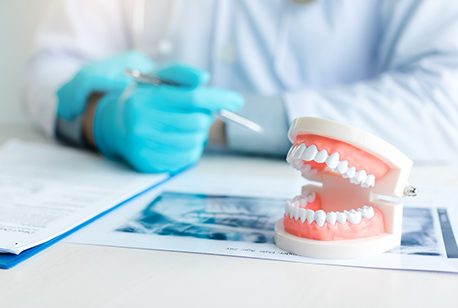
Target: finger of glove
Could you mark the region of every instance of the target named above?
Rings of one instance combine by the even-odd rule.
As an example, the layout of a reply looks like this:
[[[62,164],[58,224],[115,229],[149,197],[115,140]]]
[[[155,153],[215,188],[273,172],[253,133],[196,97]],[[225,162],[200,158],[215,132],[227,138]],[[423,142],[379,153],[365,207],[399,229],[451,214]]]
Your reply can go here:
[[[218,88],[208,87],[206,88],[202,87],[192,90],[164,86],[162,87],[148,90],[153,91],[157,91],[149,100],[149,105],[166,110],[173,110],[189,112],[198,111],[217,112],[223,109],[233,110],[234,111],[240,109],[244,103],[243,97],[236,92]]]
[[[185,151],[170,153],[162,151],[156,149],[146,148],[139,149],[134,157],[127,158],[130,164],[137,170],[150,173],[165,172],[175,172],[197,162],[203,151],[203,146],[189,151]]]
[[[132,122],[130,123],[139,123],[136,125],[140,125],[166,132],[191,132],[208,131],[214,120],[213,116],[205,112],[175,112],[165,111],[153,108],[144,108],[144,104],[137,107],[135,106],[139,104],[134,104],[126,108],[126,110],[132,110],[126,112],[129,116]],[[137,108],[134,110],[130,109]]]
[[[171,154],[173,154],[178,151],[190,151],[196,148],[200,148],[205,144],[208,135],[206,131],[205,132],[183,133],[174,132],[154,131],[152,133],[150,128],[148,131],[137,131],[137,136],[136,138],[141,140],[139,141],[146,147]]]
[[[176,83],[182,87],[195,88],[203,85],[208,82],[210,77],[209,73],[203,70],[186,65],[182,64],[174,64],[169,66],[168,66],[161,69],[156,72],[157,76],[162,80],[171,82]]]

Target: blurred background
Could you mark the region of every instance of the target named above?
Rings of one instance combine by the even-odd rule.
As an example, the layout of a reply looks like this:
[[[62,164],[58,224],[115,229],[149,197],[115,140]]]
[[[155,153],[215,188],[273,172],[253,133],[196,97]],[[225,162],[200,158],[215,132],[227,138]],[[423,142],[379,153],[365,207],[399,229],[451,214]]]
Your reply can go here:
[[[0,124],[6,124],[25,123],[25,119],[20,102],[20,96],[21,76],[26,62],[32,48],[34,32],[39,23],[49,6],[54,0],[0,0],[0,40],[1,38],[0,50]]]

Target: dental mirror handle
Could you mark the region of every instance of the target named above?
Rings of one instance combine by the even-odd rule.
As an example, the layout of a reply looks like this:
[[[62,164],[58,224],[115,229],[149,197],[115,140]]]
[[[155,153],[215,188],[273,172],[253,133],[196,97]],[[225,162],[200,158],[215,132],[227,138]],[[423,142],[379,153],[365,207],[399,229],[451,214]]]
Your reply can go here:
[[[133,69],[126,69],[125,72],[127,76],[131,77],[134,81],[138,83],[151,85],[155,86],[168,85],[166,86],[180,87],[181,85],[175,82],[165,80],[161,79],[157,76],[143,73],[141,71]],[[230,111],[226,109],[221,109],[217,114],[221,119],[230,121],[253,131],[257,133],[263,133],[264,129],[257,123],[238,114],[234,112]]]

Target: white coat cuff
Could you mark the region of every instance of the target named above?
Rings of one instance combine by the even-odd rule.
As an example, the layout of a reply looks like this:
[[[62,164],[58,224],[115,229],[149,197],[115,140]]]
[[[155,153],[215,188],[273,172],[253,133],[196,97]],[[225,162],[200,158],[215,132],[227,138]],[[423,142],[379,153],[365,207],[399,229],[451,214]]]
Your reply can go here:
[[[238,113],[262,126],[264,131],[261,135],[237,124],[230,122],[226,122],[226,132],[229,151],[248,154],[257,154],[265,156],[273,156],[280,157],[286,155],[290,144],[287,135],[289,124],[283,100],[280,96],[244,95],[245,99],[245,105]]]

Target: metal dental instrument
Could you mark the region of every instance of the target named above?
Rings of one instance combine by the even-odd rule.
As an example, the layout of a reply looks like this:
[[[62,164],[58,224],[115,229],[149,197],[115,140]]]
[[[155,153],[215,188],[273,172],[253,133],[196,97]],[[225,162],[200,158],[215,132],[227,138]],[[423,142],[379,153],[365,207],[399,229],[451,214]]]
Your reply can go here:
[[[147,74],[135,69],[126,69],[124,73],[130,77],[137,83],[142,84],[146,84],[156,86],[166,85],[169,86],[180,87],[181,85],[175,82],[160,79],[159,77],[153,75]],[[264,129],[258,124],[238,114],[228,110],[223,109],[218,112],[218,116],[223,119],[231,121],[253,131],[257,133],[263,133]],[[123,96],[129,95],[132,89],[128,87],[129,90],[125,91],[122,95]]]

